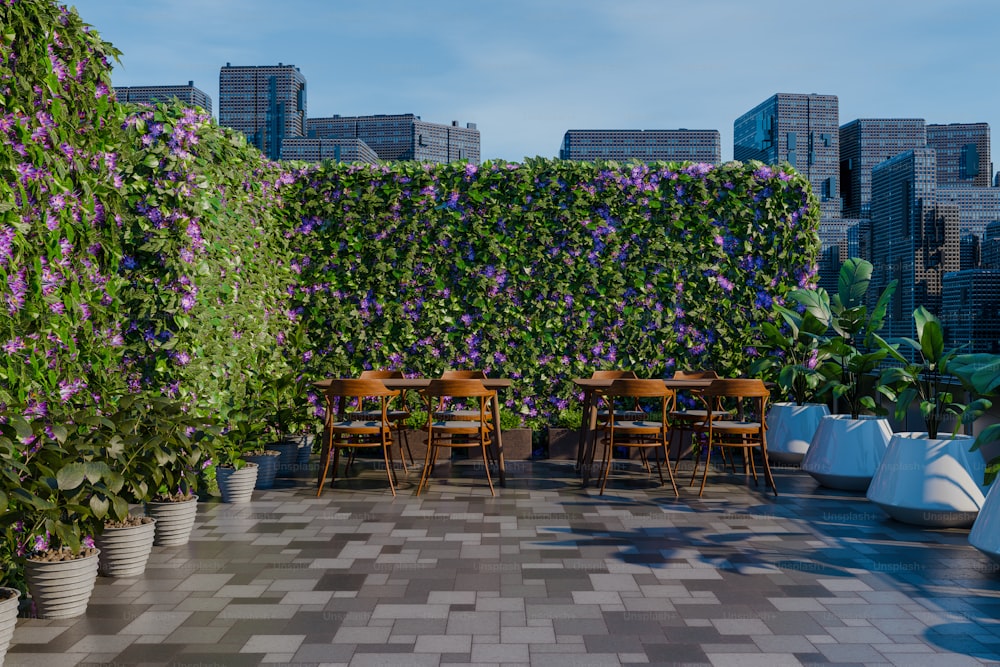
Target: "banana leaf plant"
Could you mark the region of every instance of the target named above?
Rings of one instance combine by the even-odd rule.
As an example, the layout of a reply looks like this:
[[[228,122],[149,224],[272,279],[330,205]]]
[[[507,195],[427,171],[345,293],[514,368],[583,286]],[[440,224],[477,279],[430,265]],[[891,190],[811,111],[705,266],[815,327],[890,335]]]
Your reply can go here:
[[[983,411],[983,399],[976,399],[968,404],[957,402],[953,392],[954,378],[958,378],[964,388],[969,389],[968,382],[958,373],[964,365],[958,348],[946,349],[943,328],[939,320],[922,305],[913,312],[917,339],[905,338],[900,340],[914,351],[917,361],[911,362],[898,349],[899,343],[891,344],[877,335],[876,339],[889,356],[901,364],[883,369],[880,380],[880,391],[896,403],[895,417],[902,420],[910,406],[917,401],[930,439],[937,439],[941,425],[946,421],[954,421],[953,437],[962,424],[968,423]]]
[[[875,395],[878,391],[878,379],[874,374],[888,354],[888,350],[878,344],[876,334],[883,326],[888,305],[897,284],[894,279],[884,289],[870,310],[867,305],[867,295],[874,266],[866,260],[851,257],[842,265],[838,278],[838,291],[831,297],[823,288],[795,290],[791,296],[819,321],[833,330],[833,334],[824,340],[819,347],[826,360],[819,369],[826,379],[817,394],[822,395],[828,392],[835,398],[845,400],[852,419],[858,419],[863,410],[876,414],[884,414],[888,412],[875,403]]]

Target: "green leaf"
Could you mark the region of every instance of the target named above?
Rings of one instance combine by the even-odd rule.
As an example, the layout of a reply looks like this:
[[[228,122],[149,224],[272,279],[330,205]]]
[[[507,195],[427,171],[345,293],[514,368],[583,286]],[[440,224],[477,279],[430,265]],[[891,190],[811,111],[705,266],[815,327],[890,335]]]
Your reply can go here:
[[[76,462],[64,466],[56,473],[56,481],[60,490],[71,490],[80,487],[83,483],[86,477],[86,469],[84,464]]]

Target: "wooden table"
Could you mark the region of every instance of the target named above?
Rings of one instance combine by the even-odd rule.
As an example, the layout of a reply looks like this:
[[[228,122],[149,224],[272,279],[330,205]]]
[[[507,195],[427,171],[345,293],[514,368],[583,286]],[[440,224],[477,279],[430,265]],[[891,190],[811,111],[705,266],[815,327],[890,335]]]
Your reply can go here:
[[[495,437],[495,450],[499,473],[499,484],[504,487],[506,481],[502,437],[500,426],[500,404],[497,392],[492,399],[492,415]],[[379,380],[390,390],[417,390],[425,388],[430,385],[432,378],[387,378]],[[512,384],[512,380],[508,378],[486,378],[480,380],[486,388],[496,390],[509,388]],[[329,386],[332,380],[323,380],[312,384],[316,388],[324,392]]]
[[[597,444],[597,427],[600,390],[609,388],[615,379],[575,378],[571,381],[577,386],[583,389],[582,409],[583,421],[577,455],[577,464],[581,474],[583,486],[588,486]],[[693,379],[682,379],[664,378],[663,382],[666,387],[675,390],[706,388],[712,383],[713,378]]]

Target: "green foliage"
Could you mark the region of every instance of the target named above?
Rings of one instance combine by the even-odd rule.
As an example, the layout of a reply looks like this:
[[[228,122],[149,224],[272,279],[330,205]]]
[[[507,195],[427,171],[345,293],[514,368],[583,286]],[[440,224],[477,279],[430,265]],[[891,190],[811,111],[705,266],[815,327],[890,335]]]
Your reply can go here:
[[[977,397],[966,407],[965,422],[971,422],[988,411],[993,405],[991,398],[996,396],[1000,387],[1000,355],[983,353],[958,355],[954,357],[949,366],[949,371],[959,378]],[[979,432],[971,448],[972,452],[978,450],[984,445],[994,443],[1000,440],[1000,424],[991,424]],[[984,484],[991,484],[1000,472],[1000,454],[987,461]]]
[[[944,344],[944,331],[939,320],[921,305],[913,313],[918,339],[903,338],[902,342],[911,347],[919,358],[918,362],[911,362],[898,351],[899,343],[890,344],[876,334],[875,339],[899,365],[883,369],[880,381],[880,391],[896,402],[896,419],[902,419],[913,402],[919,401],[920,412],[925,422],[929,439],[937,438],[939,429],[948,414],[956,417],[952,435],[956,434],[961,424],[972,421],[979,407],[978,403],[971,406],[956,402],[946,382],[955,370],[960,370],[960,362],[955,362],[960,349],[946,350]]]
[[[501,408],[500,415],[500,427],[501,431],[506,430],[524,428],[521,416],[514,412],[506,409]]]
[[[554,425],[561,428],[574,429],[580,429],[582,424],[582,410],[580,407],[564,408],[557,413]]]
[[[801,314],[784,306],[776,306],[775,310],[784,322],[782,326],[769,322],[762,322],[761,327],[763,342],[758,346],[770,353],[756,360],[751,367],[751,375],[774,375],[777,371],[776,381],[783,391],[791,397],[798,406],[813,401],[822,379],[821,366],[828,356],[820,344],[829,327],[827,323],[818,319],[813,313],[807,310]]]
[[[850,258],[843,264],[838,279],[838,292],[831,298],[824,289],[798,290],[790,296],[823,325],[833,328],[834,335],[821,340],[818,352],[828,359],[819,369],[826,380],[818,393],[830,392],[835,398],[842,399],[847,403],[851,417],[857,419],[863,410],[882,415],[887,411],[876,404],[874,396],[880,390],[874,372],[879,368],[889,352],[887,348],[880,345],[876,335],[883,325],[887,306],[896,285],[896,280],[886,286],[871,310],[865,305],[873,268],[870,262],[857,258]]]

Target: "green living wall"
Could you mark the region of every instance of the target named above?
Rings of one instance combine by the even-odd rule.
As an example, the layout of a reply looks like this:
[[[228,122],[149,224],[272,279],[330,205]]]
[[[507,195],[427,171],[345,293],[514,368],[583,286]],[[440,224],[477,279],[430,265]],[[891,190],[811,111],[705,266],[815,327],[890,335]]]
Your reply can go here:
[[[507,404],[527,418],[544,418],[567,406],[573,390],[569,379],[602,368],[630,368],[645,376],[663,376],[683,368],[714,368],[725,374],[748,372],[759,322],[773,320],[772,308],[789,290],[812,283],[816,269],[818,210],[806,180],[793,172],[758,164],[597,164],[538,159],[519,164],[492,161],[479,166],[467,164],[320,165],[299,176],[296,211],[292,212],[292,193],[286,195],[286,209],[299,220],[292,238],[293,268],[301,277],[292,304],[309,331],[308,373],[317,377],[353,374],[364,368],[390,367],[432,376],[447,368],[483,368],[490,374],[519,380]]]

